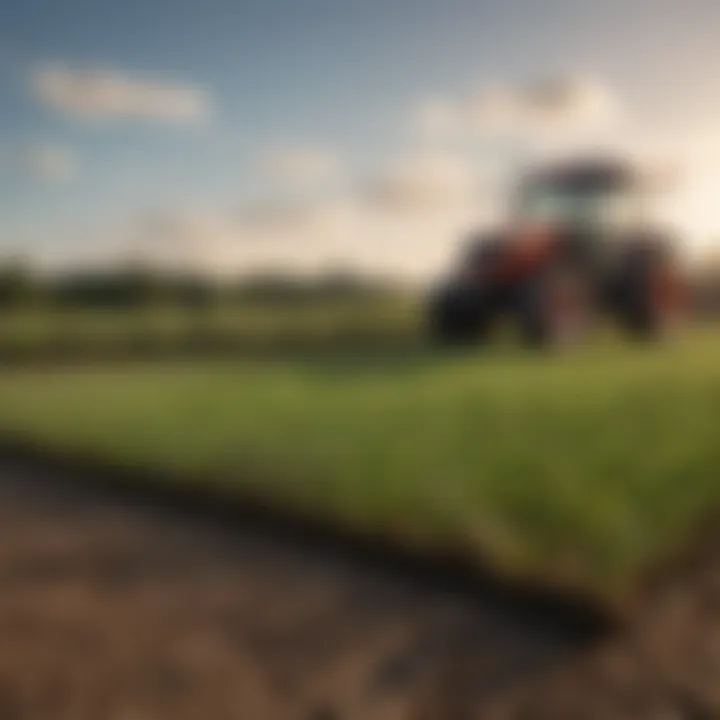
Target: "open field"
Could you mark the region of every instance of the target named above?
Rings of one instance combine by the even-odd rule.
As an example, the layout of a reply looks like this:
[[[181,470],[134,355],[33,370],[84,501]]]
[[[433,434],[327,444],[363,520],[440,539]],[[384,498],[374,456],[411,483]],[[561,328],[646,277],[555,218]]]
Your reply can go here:
[[[658,348],[608,344],[563,357],[542,357],[501,349],[459,357],[411,353],[348,359],[324,357],[261,363],[246,361],[119,366],[115,368],[6,373],[0,380],[0,431],[42,447],[124,466],[162,470],[182,482],[207,483],[217,492],[258,497],[372,536],[379,534],[421,550],[461,551],[520,577],[573,584],[608,597],[623,593],[649,568],[680,549],[720,503],[720,446],[716,443],[720,416],[720,337],[699,332],[676,345]]]
[[[419,344],[419,300],[410,296],[349,299],[271,303],[218,303],[207,307],[185,308],[174,306],[156,306],[120,309],[31,307],[0,312],[0,361],[66,358],[91,358],[138,356],[207,355],[275,351],[286,349],[386,346],[405,347]]]

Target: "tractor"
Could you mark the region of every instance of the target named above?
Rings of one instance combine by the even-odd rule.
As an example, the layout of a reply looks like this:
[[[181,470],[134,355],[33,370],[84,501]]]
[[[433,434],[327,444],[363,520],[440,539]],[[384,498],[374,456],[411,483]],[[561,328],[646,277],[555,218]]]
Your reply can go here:
[[[573,345],[585,337],[601,317],[610,317],[634,337],[648,339],[664,337],[680,323],[684,313],[685,283],[677,262],[674,239],[656,223],[647,221],[649,199],[655,194],[651,177],[626,161],[602,158],[568,161],[529,172],[518,185],[511,203],[511,219],[506,228],[472,237],[450,277],[432,293],[428,311],[429,331],[442,344],[463,345],[485,342],[501,317],[511,317],[517,324],[524,343],[546,347]]]

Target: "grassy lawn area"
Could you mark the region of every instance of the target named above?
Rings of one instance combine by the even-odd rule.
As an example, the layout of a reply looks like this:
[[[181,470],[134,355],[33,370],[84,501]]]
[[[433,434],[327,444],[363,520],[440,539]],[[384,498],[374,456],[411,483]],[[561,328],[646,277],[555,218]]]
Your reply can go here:
[[[252,492],[370,532],[379,531],[421,548],[462,546],[519,575],[583,583],[603,594],[627,587],[639,571],[676,549],[720,501],[720,337],[700,331],[674,346],[650,348],[618,343],[604,344],[562,357],[542,357],[504,348],[463,356],[411,353],[362,358],[155,364],[40,372],[17,371],[0,376],[0,432],[13,432],[50,448],[78,451],[126,465],[176,471],[178,480],[217,483],[226,493]]]

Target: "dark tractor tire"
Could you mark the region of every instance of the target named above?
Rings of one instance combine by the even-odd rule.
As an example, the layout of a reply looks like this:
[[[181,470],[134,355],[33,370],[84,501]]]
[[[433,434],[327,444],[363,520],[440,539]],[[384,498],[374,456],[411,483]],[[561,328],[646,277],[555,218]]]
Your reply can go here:
[[[681,327],[685,314],[686,292],[685,284],[672,259],[656,254],[649,254],[637,259],[627,268],[620,281],[621,285],[619,294],[621,299],[619,311],[621,324],[634,338],[651,341],[664,339],[672,335]]]
[[[434,343],[444,346],[468,346],[482,343],[487,339],[489,327],[489,315],[488,310],[480,295],[471,291],[458,288],[449,287],[443,289],[431,299],[428,315],[428,328],[430,337]]]
[[[543,269],[535,275],[527,279],[520,291],[518,313],[521,338],[526,346],[535,348],[558,349],[573,347],[581,343],[585,338],[592,327],[594,314],[591,289],[585,276],[570,265],[562,264],[554,264]]]

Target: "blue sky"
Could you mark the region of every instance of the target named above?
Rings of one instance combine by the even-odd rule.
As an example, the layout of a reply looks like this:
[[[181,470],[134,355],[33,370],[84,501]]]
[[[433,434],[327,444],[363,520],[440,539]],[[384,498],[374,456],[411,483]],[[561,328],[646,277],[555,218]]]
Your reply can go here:
[[[393,160],[417,151],[413,125],[418,106],[430,97],[456,102],[488,84],[511,86],[538,78],[579,74],[607,88],[632,115],[632,133],[678,146],[720,121],[720,54],[715,33],[720,24],[720,4],[713,0],[506,0],[502,2],[460,0],[129,0],[0,0],[0,215],[0,245],[53,249],[58,254],[74,243],[101,244],[144,212],[194,208],[227,214],[252,201],[279,202],[288,192],[261,164],[265,152],[332,154],[342,171],[336,172],[334,194],[347,193],[348,185]],[[131,92],[145,96],[166,86],[202,96],[203,110],[194,118],[165,117],[144,106],[88,117],[88,112],[68,112],[68,106],[39,91],[34,78],[42,67],[69,73],[92,73],[131,84]],[[699,226],[715,228],[707,218]],[[475,148],[473,162],[483,162]]]

